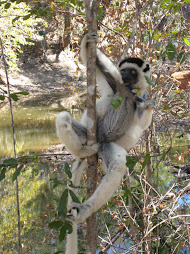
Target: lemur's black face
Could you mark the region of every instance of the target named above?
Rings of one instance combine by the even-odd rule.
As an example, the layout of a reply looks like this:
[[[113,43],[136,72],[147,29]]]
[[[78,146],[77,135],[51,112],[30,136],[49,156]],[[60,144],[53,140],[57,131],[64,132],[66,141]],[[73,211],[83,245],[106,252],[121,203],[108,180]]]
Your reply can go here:
[[[126,67],[128,68],[121,69],[120,74],[121,72],[122,78],[122,79],[125,85],[128,86],[132,86],[136,84],[138,82],[139,78],[138,72],[137,69],[130,67]]]
[[[119,67],[123,82],[126,86],[130,86],[133,88],[141,89],[146,87],[146,83],[144,75],[145,76],[150,76],[150,66],[149,64],[144,62],[142,59],[138,58],[125,58],[119,65]]]

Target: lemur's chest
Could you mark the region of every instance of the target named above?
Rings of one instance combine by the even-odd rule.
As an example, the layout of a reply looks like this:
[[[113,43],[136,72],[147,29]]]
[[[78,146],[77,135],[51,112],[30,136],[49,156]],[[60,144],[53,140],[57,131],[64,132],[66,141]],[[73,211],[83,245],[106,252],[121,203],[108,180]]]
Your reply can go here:
[[[134,147],[136,143],[137,143],[139,139],[142,135],[143,131],[140,125],[136,124],[133,123],[126,132],[120,139],[118,139],[116,143],[125,149],[128,150]]]

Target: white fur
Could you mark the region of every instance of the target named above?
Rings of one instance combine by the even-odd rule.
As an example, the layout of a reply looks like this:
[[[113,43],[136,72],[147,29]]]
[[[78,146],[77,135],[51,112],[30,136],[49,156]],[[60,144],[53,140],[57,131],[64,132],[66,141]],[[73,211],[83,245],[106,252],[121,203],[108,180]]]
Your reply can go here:
[[[83,145],[86,143],[86,139],[82,138],[84,137],[79,136],[73,131],[72,124],[72,119],[71,115],[67,112],[62,112],[60,113],[59,113],[56,119],[56,126],[57,134],[62,143],[66,146],[67,150],[71,152],[71,153],[74,157],[85,158],[89,156],[90,156],[98,151],[98,147],[97,144],[96,144],[92,146]]]
[[[144,103],[140,103],[139,107],[142,107],[143,113],[139,116],[136,111],[134,117],[132,124],[126,132],[125,135],[114,143],[111,143],[112,157],[112,161],[108,168],[106,168],[106,174],[98,187],[92,196],[82,204],[71,203],[71,199],[69,199],[70,213],[70,219],[73,223],[73,233],[67,236],[66,254],[77,254],[77,223],[83,222],[87,218],[94,212],[101,208],[113,195],[119,186],[122,178],[126,171],[126,156],[127,154],[125,150],[132,148],[138,141],[144,130],[150,125],[152,118],[153,107],[151,103]],[[73,173],[72,181],[74,185],[79,185],[82,172],[86,166],[86,162],[84,160],[80,165],[80,158],[84,158],[97,152],[98,148],[97,144],[93,146],[86,146],[87,138],[76,134],[71,124],[75,121],[67,112],[61,112],[56,119],[56,124],[57,134],[61,141],[76,159],[72,169]],[[104,116],[104,115],[113,97],[113,92],[109,85],[102,74],[97,68],[96,73],[96,77],[101,97],[96,103],[97,117]],[[97,49],[97,55],[99,59],[106,67],[118,82],[121,84],[123,83],[120,72],[106,56],[101,51]],[[140,78],[137,87],[140,91],[142,95],[144,94],[148,85],[146,82],[142,69],[136,66],[140,74]],[[81,56],[84,63],[86,66],[87,54],[86,45],[87,41],[85,36],[81,45]],[[81,126],[87,127],[87,115],[85,111],[79,124]],[[130,66],[134,67],[134,64],[125,63],[120,67]],[[80,210],[76,215],[76,206]],[[150,75],[147,71],[146,76]]]
[[[80,209],[80,211],[75,218],[72,218],[72,221],[79,223],[84,222],[91,214],[95,212],[103,206],[113,195],[116,190],[119,186],[121,182],[121,180],[126,171],[126,156],[127,154],[125,150],[121,147],[114,143],[111,143],[114,155],[112,165],[111,163],[110,168],[107,169],[107,172],[101,183],[96,190],[92,196],[85,202],[81,204],[75,203],[72,204],[72,207],[76,207]]]
[[[144,130],[145,130],[150,126],[152,119],[153,108],[151,107],[147,107],[147,109],[143,111],[143,113],[141,117],[138,116],[137,112],[135,112],[134,119],[132,124],[124,136],[119,139],[116,143],[125,149],[128,150],[134,147],[142,135]],[[140,103],[145,107],[144,103]]]
[[[136,64],[125,62],[127,63],[122,64],[119,69],[121,70],[127,68],[131,68],[129,67],[134,68],[134,65],[136,69],[137,69],[139,77],[139,81],[135,84],[134,89],[139,89],[139,90],[141,94],[141,96],[143,96],[148,86],[147,82],[145,78],[145,75],[149,77],[150,77],[150,71],[148,71],[145,73],[141,70],[146,67],[146,63],[145,62],[141,68]]]
[[[77,223],[73,223],[72,228],[73,229],[72,233],[67,235],[66,247],[66,251],[65,254],[77,254],[78,252],[78,246],[77,227]],[[83,160],[82,163],[78,157],[78,160],[75,161],[72,166],[72,183],[76,186],[80,186],[80,181],[82,174],[82,173],[87,166],[87,164],[86,160]],[[68,202],[68,206],[70,206],[72,202],[72,200],[70,196],[69,197]],[[74,188],[71,188],[74,193],[77,194],[78,189]]]
[[[103,75],[97,67],[96,69],[96,80],[98,85],[98,91],[101,97],[105,97],[113,95],[113,92],[109,85],[105,79]],[[122,80],[121,75],[119,71],[116,66],[112,63],[110,59],[106,56],[98,49],[96,51],[97,56],[101,62],[105,65],[109,72],[111,72],[115,78],[117,80],[122,83]],[[81,49],[80,54],[83,62],[86,67],[87,65],[87,52],[86,48],[87,40],[87,36],[85,36],[82,41],[81,45]]]

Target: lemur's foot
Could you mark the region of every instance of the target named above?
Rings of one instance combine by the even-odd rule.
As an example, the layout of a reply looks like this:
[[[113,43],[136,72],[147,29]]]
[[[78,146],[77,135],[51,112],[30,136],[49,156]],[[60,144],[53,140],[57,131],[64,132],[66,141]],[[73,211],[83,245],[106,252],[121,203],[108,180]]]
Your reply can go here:
[[[91,145],[87,145],[86,148],[89,149],[89,154],[91,155],[97,153],[99,148],[99,144],[92,144],[94,145],[89,146]]]
[[[81,147],[79,156],[82,158],[85,158],[92,155],[97,153],[99,148],[99,144],[93,144],[92,146],[88,145],[84,145]]]
[[[87,33],[86,36],[86,41],[89,42],[96,42],[97,44],[98,40],[98,34],[95,32],[89,32],[91,33]]]
[[[59,114],[56,120],[57,124],[58,125],[62,127],[65,131],[68,130],[72,129],[71,128],[72,121],[71,118],[70,114],[67,112],[63,112],[59,113]]]
[[[91,214],[90,210],[91,208],[91,206],[87,204],[83,203],[82,204],[76,203],[72,203],[70,207],[69,208],[68,213],[66,217],[66,219],[72,222],[79,223],[81,223],[85,221]]]

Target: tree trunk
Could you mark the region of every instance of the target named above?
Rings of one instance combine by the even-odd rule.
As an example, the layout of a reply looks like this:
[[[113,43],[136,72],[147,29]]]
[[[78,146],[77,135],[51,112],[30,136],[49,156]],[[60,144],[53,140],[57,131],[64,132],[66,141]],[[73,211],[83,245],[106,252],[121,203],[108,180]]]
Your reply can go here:
[[[147,168],[146,178],[148,185],[145,183],[146,188],[145,186],[144,201],[144,213],[143,211],[144,217],[144,222],[143,220],[144,226],[144,235],[150,230],[151,224],[151,219],[150,211],[147,209],[151,201],[152,194],[152,190],[150,186],[152,185],[152,171],[151,158],[149,158],[147,164],[146,168]],[[143,245],[143,249],[144,253],[151,254],[152,250],[151,234],[149,234],[144,241]],[[150,133],[149,129],[145,131],[146,148],[146,152],[147,154],[151,152],[150,145]]]
[[[96,143],[96,43],[92,42],[88,44],[87,73],[87,115],[88,119],[87,126],[88,134],[87,132],[88,140],[88,144]],[[94,212],[87,220],[87,253],[92,254],[96,254],[97,242],[97,228],[96,215]],[[87,22],[88,32],[97,32],[97,12],[99,4],[99,1],[93,0],[94,1],[84,0],[85,5],[86,19]],[[88,164],[87,176],[88,180],[87,187],[87,199],[92,195],[96,188],[97,172],[97,154],[87,158]]]
[[[69,6],[66,6],[66,10],[67,12],[65,14],[65,19],[64,32],[63,45],[64,49],[68,47],[70,45],[71,33],[70,27],[71,25],[71,17],[69,13],[70,9]]]

